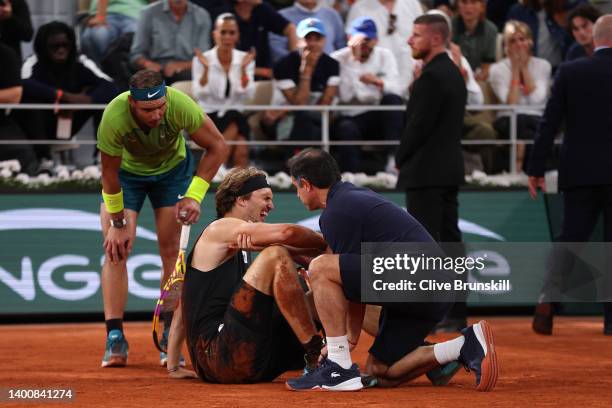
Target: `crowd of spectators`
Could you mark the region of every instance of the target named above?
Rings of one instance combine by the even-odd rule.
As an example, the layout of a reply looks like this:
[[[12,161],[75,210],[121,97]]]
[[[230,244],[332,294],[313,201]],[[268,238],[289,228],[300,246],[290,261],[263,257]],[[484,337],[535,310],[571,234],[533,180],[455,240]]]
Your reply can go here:
[[[75,27],[57,21],[47,22],[34,32],[27,0],[0,0],[0,103],[106,103],[125,89],[130,74],[144,68],[161,72],[167,83],[188,92],[204,109],[229,141],[266,140],[297,142],[321,140],[323,121],[318,111],[269,110],[258,114],[233,108],[251,103],[281,105],[404,105],[410,96],[412,82],[420,75],[421,65],[413,57],[408,41],[415,18],[429,11],[444,14],[451,29],[446,50],[465,80],[469,105],[497,103],[535,106],[518,114],[518,139],[533,139],[556,68],[564,61],[593,55],[592,28],[595,19],[612,8],[609,1],[555,0],[157,0],[92,0]],[[90,110],[11,110],[0,110],[0,139],[24,139],[37,140],[70,139],[91,117],[96,128],[101,112]],[[365,109],[334,112],[330,120],[330,139],[340,141],[399,140],[405,118],[401,110],[377,111]],[[332,151],[345,171],[394,171],[393,147],[355,144],[335,147]],[[467,111],[462,135],[466,139],[510,139],[509,112]],[[283,169],[285,159],[302,145],[275,148],[233,146],[227,165],[245,166],[254,161],[269,172]],[[54,171],[50,147],[43,144],[2,146],[0,159],[18,158],[29,173]],[[507,146],[469,146],[465,152],[465,159],[477,157],[473,167],[490,173],[509,169]],[[516,166],[520,171],[530,150],[519,143]],[[34,55],[21,56],[21,43],[33,40]],[[278,160],[265,160],[273,150]]]

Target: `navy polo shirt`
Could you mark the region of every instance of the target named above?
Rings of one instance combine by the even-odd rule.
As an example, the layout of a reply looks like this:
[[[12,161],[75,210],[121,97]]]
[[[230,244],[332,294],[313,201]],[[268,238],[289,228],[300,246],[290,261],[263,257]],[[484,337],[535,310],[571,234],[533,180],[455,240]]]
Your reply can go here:
[[[340,69],[338,61],[324,53],[319,58],[313,71],[310,87],[311,92],[310,97],[309,104],[316,104],[327,86],[338,86],[340,81]],[[302,59],[299,51],[293,51],[282,58],[274,65],[274,78],[279,89],[283,90],[297,87],[299,83],[300,69]]]
[[[320,217],[319,224],[324,237],[334,254],[361,254],[361,242],[435,242],[422,225],[405,210],[397,205],[387,200],[380,195],[368,189],[359,187],[347,182],[337,182],[330,188],[327,198],[327,204]]]
[[[255,48],[257,52],[256,57],[256,67],[269,68],[272,66],[271,54],[269,44],[268,33],[271,32],[279,35],[283,35],[283,31],[290,22],[273,8],[270,4],[264,2],[254,8],[248,21],[242,20],[240,16],[236,15],[240,33],[240,40],[237,49],[248,52],[251,48]]]

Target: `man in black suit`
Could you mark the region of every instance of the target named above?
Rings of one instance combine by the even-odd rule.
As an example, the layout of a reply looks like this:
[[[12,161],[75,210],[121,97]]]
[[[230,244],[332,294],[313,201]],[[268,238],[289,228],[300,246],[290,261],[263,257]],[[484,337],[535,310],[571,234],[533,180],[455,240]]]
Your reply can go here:
[[[588,241],[595,227],[600,214],[604,213],[604,241],[612,242],[612,161],[610,157],[612,144],[612,13],[598,18],[593,30],[595,50],[593,57],[575,60],[562,65],[558,68],[551,95],[541,121],[528,168],[530,194],[535,200],[538,187],[544,190],[544,180],[545,160],[561,124],[566,123],[561,152],[558,183],[563,195],[563,221],[557,242],[583,242]],[[533,330],[541,334],[551,334],[554,308],[552,302],[560,293],[563,281],[561,253],[557,251],[553,254],[533,323]],[[605,324],[604,329],[605,334],[612,335],[612,303],[604,303]]]
[[[436,241],[446,243],[461,242],[461,235],[458,225],[458,188],[464,181],[464,169],[461,143],[463,124],[467,94],[465,82],[458,68],[449,57],[446,51],[446,44],[450,29],[444,17],[435,14],[419,16],[414,22],[413,33],[408,42],[412,49],[413,57],[422,61],[424,66],[419,77],[415,80],[407,106],[407,121],[396,156],[396,164],[399,169],[397,188],[406,192],[406,206],[409,212],[423,225]],[[466,302],[457,302],[447,317],[443,329],[450,331],[460,330],[466,326]],[[449,252],[461,252],[458,246]],[[461,257],[461,253],[449,254]]]

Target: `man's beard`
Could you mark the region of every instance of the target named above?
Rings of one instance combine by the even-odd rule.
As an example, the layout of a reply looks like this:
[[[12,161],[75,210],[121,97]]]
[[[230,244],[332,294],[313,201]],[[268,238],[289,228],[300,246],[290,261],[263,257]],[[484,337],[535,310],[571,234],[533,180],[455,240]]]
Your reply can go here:
[[[414,50],[413,48],[412,53],[412,55],[414,59],[420,60],[425,58],[428,54],[430,50],[429,49],[421,50]]]

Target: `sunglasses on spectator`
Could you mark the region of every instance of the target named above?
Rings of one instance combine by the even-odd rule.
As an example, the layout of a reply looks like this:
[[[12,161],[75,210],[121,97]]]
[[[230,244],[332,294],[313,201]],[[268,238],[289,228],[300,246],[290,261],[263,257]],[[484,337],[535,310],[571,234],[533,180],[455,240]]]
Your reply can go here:
[[[236,34],[236,30],[221,30],[220,33],[222,35],[234,35]]]
[[[397,27],[396,25],[397,23],[397,15],[392,13],[389,13],[389,19],[387,31],[387,35],[391,35],[392,34],[396,31]]]
[[[60,43],[52,43],[48,44],[48,48],[51,50],[58,50],[62,48],[69,49],[71,45],[70,43],[66,42],[62,42]]]

